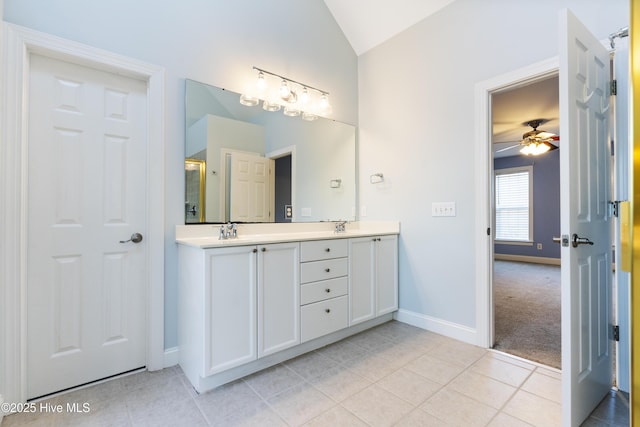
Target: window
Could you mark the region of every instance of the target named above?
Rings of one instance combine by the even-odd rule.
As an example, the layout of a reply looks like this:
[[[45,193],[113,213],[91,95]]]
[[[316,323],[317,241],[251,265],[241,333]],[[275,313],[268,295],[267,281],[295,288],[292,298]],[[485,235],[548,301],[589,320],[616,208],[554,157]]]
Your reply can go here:
[[[519,242],[528,243],[532,242],[532,166],[495,170],[495,200],[496,228],[495,239],[505,242]]]

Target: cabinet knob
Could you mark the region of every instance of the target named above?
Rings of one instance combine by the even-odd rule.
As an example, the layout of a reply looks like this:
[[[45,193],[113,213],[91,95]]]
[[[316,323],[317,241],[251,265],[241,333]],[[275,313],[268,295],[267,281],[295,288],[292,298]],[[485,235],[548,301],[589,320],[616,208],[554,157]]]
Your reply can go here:
[[[264,247],[262,247],[261,250],[263,252],[265,252],[267,249]]]
[[[253,253],[257,253],[257,249],[255,247],[252,251]]]
[[[328,308],[326,309],[325,310],[326,313],[330,313],[331,310]]]
[[[331,290],[332,289],[328,288],[324,290],[328,293],[332,292],[331,291]]]
[[[325,272],[329,273],[327,272],[330,272],[330,268],[326,268],[325,271]]]
[[[325,251],[326,252],[330,252],[330,248],[326,248]]]

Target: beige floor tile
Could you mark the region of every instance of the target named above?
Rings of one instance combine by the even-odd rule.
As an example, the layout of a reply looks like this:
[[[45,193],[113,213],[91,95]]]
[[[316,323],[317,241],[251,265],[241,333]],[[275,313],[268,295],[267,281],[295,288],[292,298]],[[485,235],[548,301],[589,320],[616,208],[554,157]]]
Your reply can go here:
[[[526,381],[521,388],[524,390],[541,397],[560,403],[562,402],[561,380],[540,373],[536,370]]]
[[[431,356],[427,354],[409,363],[405,367],[408,369],[421,375],[426,378],[443,385],[447,383],[464,371],[464,367],[458,364],[453,364]]]
[[[421,409],[435,417],[441,419],[447,423],[456,426],[463,426],[467,427],[478,426],[485,426],[496,414],[497,410],[459,393],[451,389],[445,388],[433,396],[420,406]]]
[[[502,359],[494,357],[493,357],[490,352],[472,366],[471,370],[475,372],[492,378],[515,387],[521,386],[531,373],[533,369],[533,366],[528,369],[519,365],[510,363]]]
[[[267,402],[276,413],[290,425],[297,426],[304,424],[324,412],[335,406],[335,402],[308,383],[304,383],[293,387],[277,395],[267,399]]]
[[[251,411],[263,403],[261,398],[242,380],[238,380],[201,394],[196,396],[194,400],[208,421],[212,423],[218,423],[232,415],[246,411]]]
[[[509,415],[503,413],[499,413],[488,425],[488,427],[531,427],[531,424],[525,422]]]
[[[486,351],[485,349],[469,344],[450,339],[443,342],[442,344],[435,347],[428,352],[428,355],[452,363],[458,363],[466,367],[475,362],[485,355]]]
[[[372,382],[351,371],[345,367],[339,367],[334,369],[329,370],[322,375],[311,380],[309,382],[326,395],[330,397],[338,403],[370,386]]]
[[[397,422],[414,409],[413,406],[380,387],[374,385],[345,400],[342,404],[345,408],[367,423],[372,426],[391,426]]]
[[[211,425],[216,426],[252,427],[258,426],[263,427],[286,427],[287,425],[268,405],[261,401],[258,405],[243,409],[233,413],[218,422],[211,422]]]
[[[429,414],[418,408],[410,413],[402,419],[395,425],[398,427],[443,427],[445,424],[445,422]]]
[[[379,352],[380,355],[397,362],[399,366],[403,366],[412,361],[424,355],[428,351],[415,343],[409,342],[397,342],[399,343],[394,343],[394,345]]]
[[[318,376],[335,367],[339,364],[331,359],[317,352],[310,352],[283,363],[303,378],[308,380]]]
[[[343,366],[351,370],[355,373],[373,382],[377,381],[394,371],[400,368],[401,364],[394,360],[385,357],[375,352],[369,352],[368,354],[360,358],[351,360],[343,363]]]
[[[170,398],[168,399],[159,399],[151,404],[141,405],[134,400],[129,403],[128,407],[132,423],[137,426],[151,426],[156,427],[167,426],[186,425],[195,427],[202,426],[207,426],[207,422],[192,398],[176,400]]]
[[[517,392],[513,398],[507,403],[502,412],[517,418],[533,425],[539,426],[550,427],[561,426],[561,405],[558,403],[521,390]]]
[[[517,390],[517,388],[477,373],[467,371],[456,378],[449,384],[445,386],[480,402],[497,409],[501,408]]]
[[[323,413],[305,424],[306,427],[367,427],[366,423],[344,408],[340,406],[337,406]]]
[[[270,368],[263,370],[244,378],[244,381],[257,393],[265,399],[282,392],[294,386],[301,384],[305,380],[296,373],[284,365],[277,365]]]
[[[372,329],[353,336],[346,339],[349,342],[357,345],[370,351],[379,351],[394,345],[393,341],[380,334],[373,329]]]
[[[339,363],[342,363],[362,357],[369,353],[369,351],[360,346],[357,345],[346,340],[342,340],[334,344],[321,348],[317,352]]]
[[[375,384],[408,402],[416,406],[422,403],[428,398],[437,392],[443,386],[407,369],[400,369],[385,377]]]

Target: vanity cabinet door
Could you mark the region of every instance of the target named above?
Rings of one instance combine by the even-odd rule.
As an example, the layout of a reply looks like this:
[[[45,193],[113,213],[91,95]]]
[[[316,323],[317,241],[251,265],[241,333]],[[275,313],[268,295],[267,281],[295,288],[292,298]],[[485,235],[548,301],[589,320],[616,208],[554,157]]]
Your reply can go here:
[[[205,377],[257,359],[256,302],[256,246],[236,247],[209,249],[205,250],[205,287],[204,291],[205,307],[204,335],[205,339],[204,358],[204,371]]]
[[[349,324],[353,325],[374,318],[376,313],[375,292],[375,238],[371,237],[349,239]]]
[[[393,311],[398,310],[398,270],[397,235],[376,237],[367,237],[350,239],[349,250],[349,272],[350,326]]]
[[[262,357],[296,345],[300,343],[300,317],[299,313],[300,297],[299,272],[299,242],[258,246],[258,357]]]
[[[376,242],[375,267],[376,291],[376,314],[377,316],[398,310],[398,239],[396,235],[380,236]]]

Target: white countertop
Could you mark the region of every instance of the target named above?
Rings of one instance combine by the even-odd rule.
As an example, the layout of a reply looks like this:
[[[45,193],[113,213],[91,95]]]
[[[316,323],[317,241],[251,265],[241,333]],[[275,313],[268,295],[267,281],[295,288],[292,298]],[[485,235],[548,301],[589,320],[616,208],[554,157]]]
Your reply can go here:
[[[181,225],[176,227],[176,240],[178,244],[202,248],[209,248],[287,242],[294,241],[316,240],[359,237],[392,234],[400,234],[400,224],[396,221],[360,221],[347,223],[345,231],[338,233],[334,232],[335,226],[333,222],[278,224],[238,224],[238,238],[218,239],[220,224],[194,225]]]

